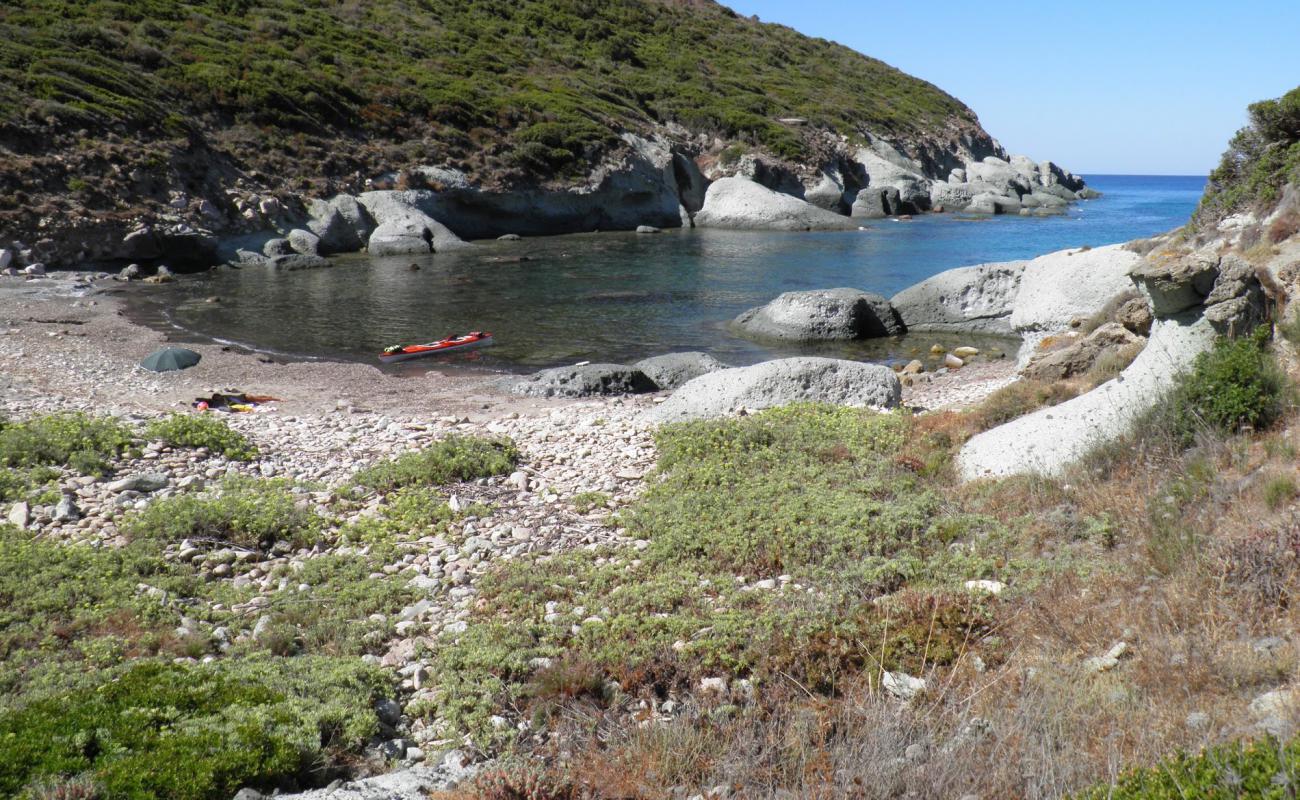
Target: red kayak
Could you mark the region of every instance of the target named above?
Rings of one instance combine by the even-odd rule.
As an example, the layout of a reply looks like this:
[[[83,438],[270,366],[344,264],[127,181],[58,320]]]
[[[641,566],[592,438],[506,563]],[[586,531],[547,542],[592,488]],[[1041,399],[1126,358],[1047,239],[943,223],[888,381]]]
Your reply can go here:
[[[387,348],[377,356],[382,363],[392,363],[422,357],[485,346],[492,344],[492,333],[475,331],[460,336],[448,337],[431,343],[403,346],[399,345]]]

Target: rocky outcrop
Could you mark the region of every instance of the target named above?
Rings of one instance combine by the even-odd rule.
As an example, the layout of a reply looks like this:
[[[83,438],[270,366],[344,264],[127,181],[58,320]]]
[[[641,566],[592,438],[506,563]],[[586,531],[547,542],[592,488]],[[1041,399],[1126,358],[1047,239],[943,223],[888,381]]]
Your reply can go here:
[[[509,385],[509,390],[516,394],[538,397],[563,397],[576,398],[603,395],[631,394],[657,391],[658,387],[642,370],[626,365],[599,363],[547,369],[515,381]]]
[[[626,146],[610,158],[599,163],[584,180],[566,188],[525,187],[500,189],[477,186],[456,170],[425,168],[428,183],[435,188],[414,205],[465,239],[494,238],[502,234],[543,235],[600,230],[633,230],[641,224],[671,229],[682,225],[681,206],[689,211],[703,195],[705,181],[689,157],[678,158],[667,139],[649,139],[626,133],[622,138]]]
[[[1190,365],[1198,354],[1212,347],[1215,332],[1210,322],[1193,310],[1156,323],[1149,344],[1117,380],[1112,380],[1085,394],[1061,404],[1041,410],[975,436],[963,446],[956,461],[963,480],[1031,473],[1056,476],[1092,449],[1126,434],[1135,422],[1161,398],[1178,375]]]
[[[1025,265],[1009,322],[1013,330],[1022,335],[1033,335],[1069,329],[1073,323],[1098,313],[1113,299],[1133,289],[1129,274],[1142,258],[1116,244],[1107,247],[1058,251],[1033,259]]]
[[[747,336],[805,342],[859,339],[898,335],[904,332],[904,328],[890,302],[881,296],[849,288],[786,292],[765,305],[748,310],[737,317],[732,324]]]
[[[1263,319],[1265,311],[1263,289],[1255,267],[1237,255],[1220,255],[1215,246],[1188,253],[1161,251],[1149,256],[1131,270],[1131,279],[1151,305],[1156,315],[1167,315],[1203,305],[1206,317],[1221,333],[1233,335],[1253,326]]]
[[[1027,214],[1060,213],[1069,202],[1099,195],[1088,190],[1081,178],[1063,170],[1050,161],[1037,163],[1024,156],[1014,154],[1008,161],[993,155],[967,163],[964,169],[950,171],[947,183],[932,183],[929,200],[932,208],[976,214]]]
[[[948,270],[907,288],[890,299],[890,303],[908,331],[962,332],[1008,334],[1012,331],[1010,319],[1026,261],[985,264]]]
[[[374,256],[424,254],[453,250],[465,246],[465,242],[447,227],[421,210],[421,204],[430,204],[434,193],[425,191],[375,191],[362,194],[357,200],[377,223],[366,244],[367,252]]]
[[[702,375],[728,368],[726,364],[703,352],[682,352],[662,355],[641,360],[634,364],[633,368],[642,371],[660,390],[669,390],[678,388],[693,379]]]
[[[328,200],[312,200],[308,207],[310,218],[307,228],[319,238],[319,250],[322,255],[344,252],[356,252],[365,247],[376,224],[364,206],[354,197],[344,194]]]
[[[815,206],[794,196],[777,192],[751,180],[739,177],[719,179],[709,186],[702,208],[694,217],[695,226],[703,228],[723,228],[749,230],[779,230],[796,231],[841,229],[851,227],[848,217]]]
[[[652,421],[662,423],[727,416],[743,409],[763,409],[798,402],[817,402],[858,407],[895,408],[901,400],[901,383],[892,370],[883,366],[826,358],[788,358],[761,363],[754,366],[721,370],[691,380],[647,416]]]
[[[1134,333],[1118,322],[1108,322],[1086,335],[1064,343],[1060,346],[1032,358],[1021,372],[1022,376],[1031,380],[1056,381],[1083,375],[1093,369],[1103,357],[1109,354],[1129,360],[1145,345],[1146,340]]]

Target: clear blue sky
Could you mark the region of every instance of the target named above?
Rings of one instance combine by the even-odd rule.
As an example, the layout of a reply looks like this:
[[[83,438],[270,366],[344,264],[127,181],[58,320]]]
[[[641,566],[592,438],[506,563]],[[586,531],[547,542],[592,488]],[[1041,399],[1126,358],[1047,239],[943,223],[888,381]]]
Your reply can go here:
[[[1278,96],[1300,84],[1300,1],[1244,0],[1233,2],[1198,0],[1082,0],[1007,0],[993,4],[944,0],[720,0],[740,13],[787,25],[809,35],[834,40],[933,83],[974,108],[986,130],[1012,152],[1055,161],[1080,174],[1205,174],[1216,164],[1230,135],[1245,123],[1245,108],[1251,101]]]

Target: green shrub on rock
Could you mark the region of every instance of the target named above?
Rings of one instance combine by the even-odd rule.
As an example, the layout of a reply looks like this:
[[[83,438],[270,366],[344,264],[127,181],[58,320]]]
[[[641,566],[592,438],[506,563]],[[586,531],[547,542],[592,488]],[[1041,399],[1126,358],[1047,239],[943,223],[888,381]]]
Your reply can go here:
[[[174,447],[204,448],[233,460],[247,461],[257,456],[257,449],[244,435],[230,427],[225,421],[208,414],[172,414],[167,417],[150,423],[146,429],[146,434],[150,439],[161,440]]]
[[[388,491],[402,487],[438,485],[506,474],[512,471],[518,460],[519,453],[513,442],[506,438],[488,438],[452,435],[419,451],[408,453],[359,471],[353,478],[353,484],[381,491]]]
[[[1155,411],[1152,418],[1139,427],[1146,430],[1148,435],[1168,435],[1177,445],[1190,446],[1200,432],[1231,434],[1247,428],[1258,430],[1268,427],[1282,414],[1288,401],[1289,385],[1287,378],[1267,349],[1267,327],[1260,327],[1251,336],[1234,339],[1220,339],[1211,350],[1198,356],[1190,370]]]
[[[277,542],[285,542],[298,547],[310,545],[317,539],[322,527],[322,520],[308,508],[299,505],[286,480],[231,477],[222,482],[219,494],[212,496],[179,495],[154,502],[125,521],[125,531],[130,538],[178,542],[184,539],[229,544],[250,549],[266,550]]]

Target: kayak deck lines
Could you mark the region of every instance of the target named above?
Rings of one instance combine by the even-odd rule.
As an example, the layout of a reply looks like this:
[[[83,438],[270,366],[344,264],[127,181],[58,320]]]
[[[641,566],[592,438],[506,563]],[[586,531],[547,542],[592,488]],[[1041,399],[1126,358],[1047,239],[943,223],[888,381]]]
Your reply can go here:
[[[423,344],[405,345],[396,345],[385,349],[378,357],[382,363],[393,363],[423,357],[470,349],[492,344],[492,336],[491,332],[473,331],[459,336],[450,336],[440,340]]]

